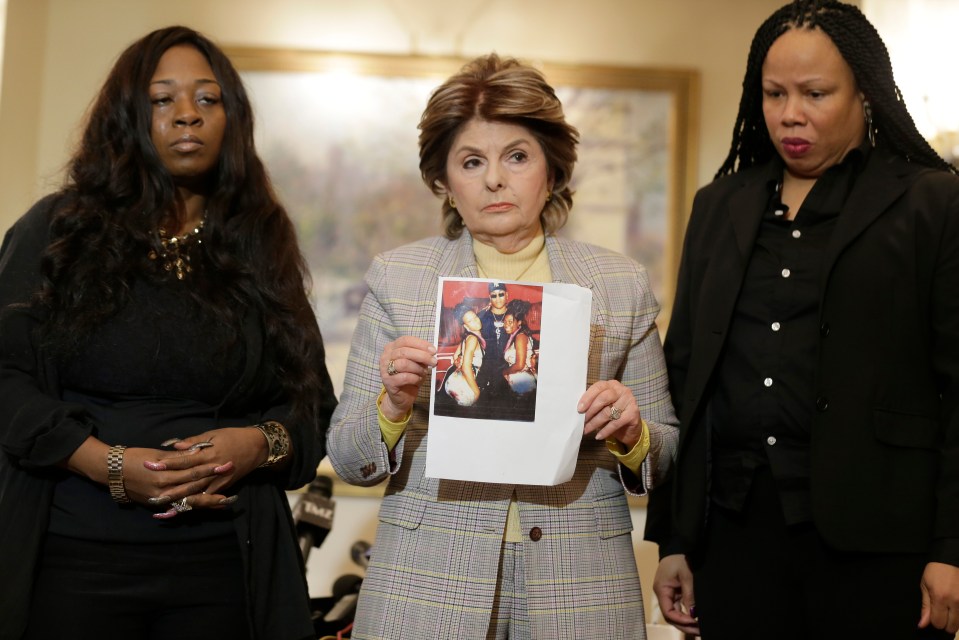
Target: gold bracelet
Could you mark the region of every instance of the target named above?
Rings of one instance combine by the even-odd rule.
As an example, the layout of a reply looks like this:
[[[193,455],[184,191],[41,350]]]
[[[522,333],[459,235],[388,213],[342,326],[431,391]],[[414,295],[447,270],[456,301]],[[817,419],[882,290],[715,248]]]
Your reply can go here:
[[[289,436],[286,430],[280,423],[273,421],[267,421],[253,426],[266,437],[268,452],[268,459],[258,467],[267,467],[272,466],[280,462],[289,456],[291,451],[291,445]]]
[[[111,446],[107,455],[108,484],[110,495],[115,502],[123,504],[132,502],[125,490],[124,480],[122,472],[125,446]]]

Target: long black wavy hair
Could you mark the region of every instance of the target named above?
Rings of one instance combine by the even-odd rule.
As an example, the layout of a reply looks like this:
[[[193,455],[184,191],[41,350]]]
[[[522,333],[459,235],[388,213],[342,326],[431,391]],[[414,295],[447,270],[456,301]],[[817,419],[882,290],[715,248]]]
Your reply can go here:
[[[749,51],[740,104],[729,153],[717,173],[716,178],[768,161],[776,153],[764,121],[762,106],[762,66],[770,47],[778,37],[791,28],[819,28],[831,39],[852,71],[859,89],[871,105],[876,144],[881,145],[917,164],[956,173],[956,168],[940,157],[920,134],[906,108],[900,91],[895,82],[888,52],[878,32],[857,7],[833,0],[796,0],[775,11],[757,30]]]
[[[188,45],[204,55],[221,87],[226,124],[219,161],[210,178],[203,241],[193,259],[188,292],[227,332],[227,341],[239,339],[242,316],[248,307],[262,316],[266,340],[277,362],[277,377],[288,393],[298,416],[315,417],[325,379],[323,343],[308,301],[309,272],[298,246],[294,226],[275,193],[254,145],[254,121],[252,107],[240,77],[226,55],[206,37],[187,27],[173,26],[151,32],[128,47],[117,60],[90,109],[81,140],[69,164],[69,174],[52,217],[51,240],[42,258],[43,282],[34,302],[46,311],[42,332],[45,342],[61,355],[73,352],[96,326],[113,315],[129,301],[132,282],[138,275],[159,282],[173,277],[146,256],[152,250],[159,250],[159,227],[179,222],[174,180],[162,163],[151,138],[152,110],[147,88],[162,55],[173,46]]]

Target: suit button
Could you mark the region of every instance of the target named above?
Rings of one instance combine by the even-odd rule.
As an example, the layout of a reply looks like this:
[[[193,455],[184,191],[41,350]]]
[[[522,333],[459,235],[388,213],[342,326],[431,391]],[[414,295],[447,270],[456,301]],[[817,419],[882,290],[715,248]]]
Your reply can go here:
[[[827,410],[829,405],[828,398],[824,397],[825,396],[821,396],[816,399],[816,406],[817,410],[822,412]]]
[[[530,530],[529,535],[530,539],[535,542],[540,540],[542,536],[542,530],[538,527],[534,527]]]
[[[820,330],[820,334],[822,337],[826,337],[830,334],[830,329],[829,324],[825,322],[821,324]]]

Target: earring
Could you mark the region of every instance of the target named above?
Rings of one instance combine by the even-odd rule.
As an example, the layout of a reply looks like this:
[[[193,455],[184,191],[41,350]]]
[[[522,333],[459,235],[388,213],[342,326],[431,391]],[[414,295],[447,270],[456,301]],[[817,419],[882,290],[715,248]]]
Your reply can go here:
[[[551,200],[552,195],[551,191],[547,191],[546,198],[546,202],[550,202]]]
[[[456,209],[456,205],[454,197],[453,197],[451,193],[448,197],[450,206],[452,209]]]
[[[863,111],[869,140],[872,147],[876,147],[875,132],[873,124],[873,119],[871,105],[868,100],[863,100]]]

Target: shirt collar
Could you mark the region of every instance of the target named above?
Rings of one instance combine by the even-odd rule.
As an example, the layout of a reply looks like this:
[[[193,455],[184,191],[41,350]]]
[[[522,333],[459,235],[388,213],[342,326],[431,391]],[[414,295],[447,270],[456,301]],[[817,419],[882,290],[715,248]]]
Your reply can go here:
[[[864,168],[873,148],[868,138],[865,137],[860,145],[849,150],[840,162],[827,169],[817,180],[803,204],[803,208],[820,213],[838,213],[844,204],[858,176]],[[767,182],[771,199],[778,202],[785,162],[778,155],[774,158],[778,168]]]

